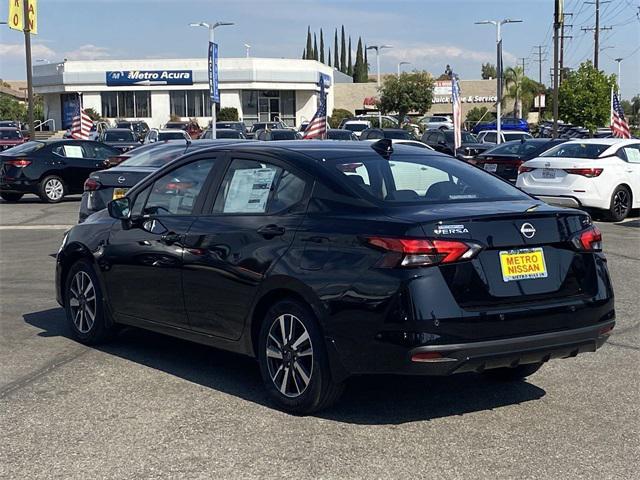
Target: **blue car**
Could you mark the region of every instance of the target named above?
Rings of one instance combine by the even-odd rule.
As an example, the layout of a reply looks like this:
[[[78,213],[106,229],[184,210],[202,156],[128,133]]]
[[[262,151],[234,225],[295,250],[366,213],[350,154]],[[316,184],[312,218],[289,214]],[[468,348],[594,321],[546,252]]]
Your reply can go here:
[[[501,130],[514,130],[518,131],[529,132],[529,126],[526,120],[519,118],[506,117],[501,119]],[[497,124],[495,120],[491,122],[477,124],[472,130],[473,133],[476,134],[482,131],[487,130],[497,130]]]

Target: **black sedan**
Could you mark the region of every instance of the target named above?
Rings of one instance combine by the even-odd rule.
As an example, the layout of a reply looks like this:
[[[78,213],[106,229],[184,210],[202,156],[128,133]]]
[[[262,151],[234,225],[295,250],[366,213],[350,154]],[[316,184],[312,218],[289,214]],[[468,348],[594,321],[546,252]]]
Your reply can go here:
[[[467,161],[510,182],[515,184],[517,179],[519,166],[526,161],[536,157],[543,153],[552,147],[566,141],[565,139],[559,139],[537,138],[539,139],[517,140],[509,141],[491,148]]]
[[[412,140],[416,140],[416,138],[410,131],[402,129],[396,128],[370,128],[362,131],[359,138],[360,140],[385,139],[393,139]]]
[[[340,129],[328,129],[326,137],[330,140],[356,141],[360,140],[354,133],[348,130]]]
[[[196,140],[189,142],[176,140],[150,144],[126,153],[131,154],[115,167],[92,173],[84,183],[84,191],[81,199],[79,213],[79,223],[85,221],[88,216],[100,210],[104,209],[109,201],[123,196],[138,182],[164,165],[181,156],[212,145],[229,143],[222,141],[214,141]]]
[[[257,357],[266,390],[279,407],[298,413],[308,413],[331,405],[339,396],[349,375],[380,373],[435,375],[475,372],[506,380],[520,380],[536,372],[545,362],[596,350],[605,342],[615,322],[613,294],[599,232],[585,212],[549,206],[478,168],[435,152],[380,140],[376,143],[319,141],[243,142],[198,150],[166,165],[137,184],[128,193],[65,234],[57,256],[56,283],[57,301],[64,306],[70,331],[77,340],[92,345],[109,339],[118,325],[131,325]]]
[[[128,128],[113,128],[113,129],[105,129],[100,138],[100,141],[122,152],[126,152],[140,146],[140,142],[135,132]]]
[[[462,160],[469,160],[491,147],[491,144],[487,144],[479,143],[474,135],[467,132],[461,132],[461,146],[455,149],[455,135],[453,130],[428,129],[424,132],[421,138],[422,142],[428,145],[435,150],[458,158]]]
[[[220,128],[216,127],[216,139],[246,139],[245,133],[237,129],[231,128]],[[199,138],[202,139],[212,139],[212,129],[206,129]]]
[[[0,197],[7,201],[18,202],[26,193],[36,194],[44,201],[50,203],[60,202],[65,195],[83,192],[83,184],[92,172],[105,168],[105,159],[118,154],[118,150],[98,142],[66,139],[65,140],[31,141],[4,151],[0,155]]]

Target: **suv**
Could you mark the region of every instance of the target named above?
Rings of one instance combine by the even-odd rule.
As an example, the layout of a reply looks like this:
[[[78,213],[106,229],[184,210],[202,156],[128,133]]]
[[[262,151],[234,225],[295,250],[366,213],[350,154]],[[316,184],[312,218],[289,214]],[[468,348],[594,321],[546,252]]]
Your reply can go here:
[[[360,138],[361,133],[366,130],[371,128],[371,122],[364,120],[348,120],[342,124],[340,128],[350,131]]]
[[[509,117],[501,118],[501,130],[516,130],[525,132],[529,132],[529,125],[525,119]],[[478,133],[485,130],[497,130],[497,123],[495,120],[491,122],[483,122],[478,124],[473,128],[472,132],[477,134]]]
[[[514,140],[527,140],[533,138],[531,134],[526,132],[514,131],[501,131],[501,143]],[[478,142],[483,143],[497,144],[497,130],[487,130],[480,132],[477,136]]]
[[[424,132],[422,136],[421,141],[431,147],[435,150],[458,158],[462,160],[469,160],[473,158],[478,154],[488,149],[492,145],[479,143],[475,136],[465,131],[461,132],[461,138],[462,142],[457,151],[454,151],[455,139],[453,130],[432,129]]]
[[[419,119],[418,123],[422,125],[427,129],[442,129],[444,130],[449,129],[453,129],[454,127],[452,120],[448,117],[444,116],[429,116]]]
[[[392,139],[413,140],[417,140],[413,133],[407,130],[395,128],[385,128],[381,129],[377,128],[371,128],[365,130],[361,132],[360,136],[360,140],[384,139]]]
[[[143,121],[133,121],[117,120],[116,123],[116,128],[123,128],[130,129],[134,132],[140,142],[143,140],[149,131],[149,127],[147,123]]]

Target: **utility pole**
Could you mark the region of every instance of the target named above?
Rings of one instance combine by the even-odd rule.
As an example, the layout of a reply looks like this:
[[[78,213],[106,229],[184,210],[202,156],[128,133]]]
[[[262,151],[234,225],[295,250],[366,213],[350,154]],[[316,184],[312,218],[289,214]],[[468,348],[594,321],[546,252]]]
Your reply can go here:
[[[542,77],[542,65],[544,60],[542,57],[547,54],[542,49],[546,47],[542,45],[537,45],[533,48],[537,50],[537,54],[535,51],[534,53],[538,58],[533,60],[538,62],[539,72],[539,84],[543,86]],[[538,121],[540,121],[541,115],[541,99],[539,95],[538,100]]]
[[[617,83],[617,88],[618,92],[620,91],[621,71],[621,63],[624,59],[620,57],[613,60],[617,62],[617,79],[616,77]]]
[[[33,96],[32,62],[30,35],[31,35],[29,12],[29,0],[24,0],[23,4],[24,8],[23,19],[25,42],[25,46],[27,78],[28,110],[29,133],[31,141],[35,139],[34,110],[33,105],[34,101]]]
[[[600,31],[605,30],[611,30],[613,27],[600,27],[600,4],[611,3],[611,0],[597,0],[593,1],[585,1],[586,4],[595,4],[595,27],[583,27],[582,30],[585,31],[594,31],[594,67],[598,70],[599,60],[599,53],[600,49],[599,44],[599,35]]]
[[[574,26],[565,24],[565,16],[573,16],[573,13],[566,13],[562,12],[562,19],[560,41],[560,74],[559,81],[561,85],[564,77],[564,39],[570,39],[574,37],[565,35],[565,27],[570,28]]]
[[[554,73],[553,78],[553,133],[552,138],[558,138],[558,110],[559,70],[559,44],[560,28],[563,20],[562,15],[563,0],[555,0],[554,25],[553,23],[554,35],[554,48],[553,69]]]
[[[519,57],[518,59],[519,61],[520,59],[523,72],[523,77],[525,74],[525,63],[527,59],[526,57]]]

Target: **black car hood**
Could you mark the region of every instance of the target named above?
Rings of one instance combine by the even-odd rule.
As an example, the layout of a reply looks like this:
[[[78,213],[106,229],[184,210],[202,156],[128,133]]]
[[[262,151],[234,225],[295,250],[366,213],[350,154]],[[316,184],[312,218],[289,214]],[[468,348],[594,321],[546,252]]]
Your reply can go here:
[[[123,187],[130,188],[149,175],[155,172],[159,167],[123,167],[117,166],[112,168],[95,172],[90,177],[98,181],[104,186]]]

